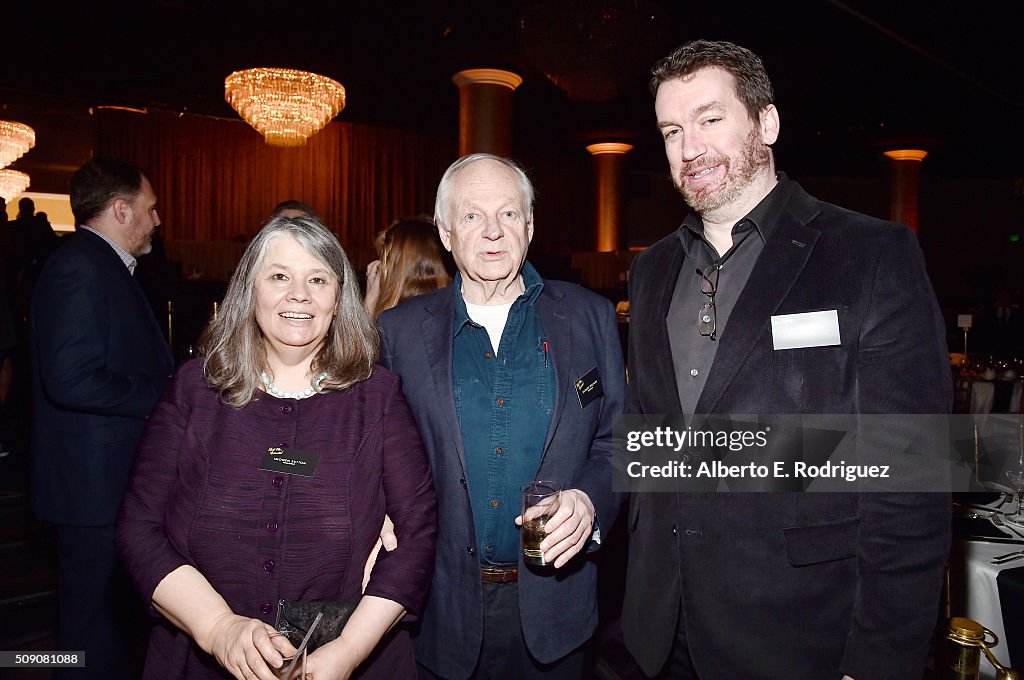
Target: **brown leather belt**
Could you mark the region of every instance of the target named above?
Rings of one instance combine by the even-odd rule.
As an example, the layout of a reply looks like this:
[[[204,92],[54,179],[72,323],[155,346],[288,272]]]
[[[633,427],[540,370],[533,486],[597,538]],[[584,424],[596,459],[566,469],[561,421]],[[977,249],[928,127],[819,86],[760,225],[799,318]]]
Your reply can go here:
[[[489,565],[480,567],[481,581],[484,583],[496,583],[498,584],[516,582],[518,579],[518,567],[513,565]]]

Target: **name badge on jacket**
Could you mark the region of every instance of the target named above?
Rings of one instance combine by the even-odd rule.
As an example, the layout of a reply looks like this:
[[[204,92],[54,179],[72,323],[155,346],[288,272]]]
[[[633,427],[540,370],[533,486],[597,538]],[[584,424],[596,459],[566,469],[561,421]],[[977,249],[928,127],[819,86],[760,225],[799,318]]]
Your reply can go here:
[[[771,316],[773,348],[777,350],[831,346],[836,346],[841,344],[837,309],[822,311]]]
[[[302,450],[277,446],[268,447],[259,467],[260,470],[310,477],[314,476],[320,455],[318,452]]]
[[[596,366],[583,376],[576,380],[575,385],[581,408],[585,408],[595,400],[604,395],[597,367]]]

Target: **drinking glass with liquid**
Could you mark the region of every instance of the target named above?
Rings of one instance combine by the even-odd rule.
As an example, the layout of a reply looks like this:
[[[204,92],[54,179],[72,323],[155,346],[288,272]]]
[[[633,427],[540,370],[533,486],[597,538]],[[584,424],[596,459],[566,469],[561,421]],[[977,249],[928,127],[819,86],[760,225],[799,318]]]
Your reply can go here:
[[[558,483],[550,481],[534,481],[522,486],[522,512],[523,522],[521,530],[521,539],[525,564],[537,566],[545,566],[550,564],[544,560],[541,543],[547,534],[546,525],[551,516],[556,512],[559,506],[561,487]]]

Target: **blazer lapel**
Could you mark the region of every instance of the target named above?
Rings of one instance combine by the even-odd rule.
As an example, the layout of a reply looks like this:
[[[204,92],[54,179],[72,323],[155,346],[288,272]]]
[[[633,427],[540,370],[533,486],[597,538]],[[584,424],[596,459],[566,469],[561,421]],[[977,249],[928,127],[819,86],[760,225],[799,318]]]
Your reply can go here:
[[[541,458],[542,464],[567,401],[568,386],[573,383],[573,377],[569,375],[570,365],[570,353],[573,346],[571,310],[559,305],[560,297],[556,299],[549,295],[549,288],[546,287],[537,300],[537,312],[540,316],[545,337],[549,339],[550,354],[555,380],[555,397],[551,419],[547,433]]]
[[[799,192],[793,199],[772,231],[730,316],[728,324],[719,341],[720,345],[696,409],[697,414],[712,414],[758,339],[762,336],[770,322],[771,315],[778,309],[802,271],[821,234],[820,230],[806,225],[819,213],[816,203],[806,194]]]
[[[452,370],[452,356],[453,348],[452,327],[454,315],[453,299],[452,295],[444,295],[442,303],[433,308],[425,307],[426,317],[421,324],[421,328],[425,351],[438,398],[436,407],[444,419],[447,431],[451,432],[455,447],[464,475],[466,474],[465,456],[458,416],[455,407]]]

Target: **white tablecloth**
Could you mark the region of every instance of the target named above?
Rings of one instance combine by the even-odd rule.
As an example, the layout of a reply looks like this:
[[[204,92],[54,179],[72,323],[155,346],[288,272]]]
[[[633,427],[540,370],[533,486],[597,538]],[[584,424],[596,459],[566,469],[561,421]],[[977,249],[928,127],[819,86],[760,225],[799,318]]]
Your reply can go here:
[[[971,398],[970,413],[983,414],[991,413],[994,403],[995,385],[993,381],[975,380],[971,387]],[[1013,383],[1009,407],[1007,412],[1014,413],[1020,412],[1022,393],[1022,383],[1018,380]]]
[[[977,541],[958,541],[954,542],[950,562],[950,596],[951,612],[953,616],[964,616],[976,621],[994,632],[1001,642],[991,651],[1002,665],[1009,667],[1009,656],[1004,637],[1004,629],[996,578],[1001,570],[1024,566],[1024,560],[1015,560],[997,566],[990,563],[994,556],[1024,549],[1024,544],[992,543]],[[983,657],[981,663],[982,679],[995,680],[994,667]]]

